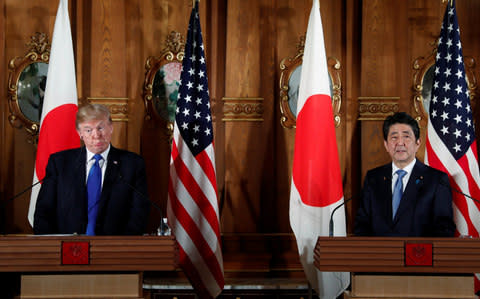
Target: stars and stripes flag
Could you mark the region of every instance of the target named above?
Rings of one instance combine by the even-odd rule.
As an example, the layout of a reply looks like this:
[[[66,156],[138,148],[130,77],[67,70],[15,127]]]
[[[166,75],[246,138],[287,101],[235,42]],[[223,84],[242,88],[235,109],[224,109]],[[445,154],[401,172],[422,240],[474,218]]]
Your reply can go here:
[[[222,257],[214,155],[212,121],[211,117],[206,64],[198,8],[198,1],[196,1],[191,13],[182,67],[174,128],[174,135],[172,144],[168,193],[167,214],[169,223],[179,245],[180,265],[200,298],[214,298],[219,295],[224,286],[223,259]]]
[[[303,58],[297,108],[296,131],[290,200],[290,223],[296,238],[300,259],[309,282],[317,292],[320,298],[337,298],[349,284],[349,273],[341,272],[319,272],[314,265],[314,249],[318,236],[329,236],[329,222],[332,211],[344,201],[340,168],[338,156],[327,64],[319,6],[318,0],[313,0],[312,10],[309,19]],[[346,236],[345,210],[343,206],[334,215],[334,236]]]
[[[436,54],[432,95],[429,108],[429,114],[426,144],[426,151],[425,160],[426,164],[448,173],[452,188],[462,192],[476,199],[480,199],[480,174],[478,164],[477,144],[476,140],[468,87],[466,79],[459,28],[454,1],[448,1],[442,25]],[[460,193],[453,190],[453,203],[454,217],[457,229],[456,235],[464,235],[479,237],[480,227],[480,204]],[[475,293],[479,290],[478,274],[476,274],[475,285]]]
[[[55,21],[47,75],[46,85],[42,110],[39,135],[33,181],[34,184],[42,180],[45,176],[45,170],[50,154],[60,151],[80,146],[80,139],[75,126],[76,113],[78,109],[78,104],[73,45],[68,10],[68,0],[60,0]],[[33,227],[33,220],[36,202],[41,185],[36,185],[32,189],[28,215],[29,222]]]

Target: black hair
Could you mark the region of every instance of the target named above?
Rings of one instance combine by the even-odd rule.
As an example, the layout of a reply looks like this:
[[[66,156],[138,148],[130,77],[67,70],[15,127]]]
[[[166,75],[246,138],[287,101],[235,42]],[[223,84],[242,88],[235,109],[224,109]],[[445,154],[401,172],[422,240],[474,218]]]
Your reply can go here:
[[[387,141],[389,131],[391,126],[395,124],[405,124],[410,126],[415,136],[416,141],[420,138],[420,129],[417,121],[412,117],[408,114],[404,112],[398,112],[392,115],[391,115],[386,118],[383,124],[383,130],[384,140]]]

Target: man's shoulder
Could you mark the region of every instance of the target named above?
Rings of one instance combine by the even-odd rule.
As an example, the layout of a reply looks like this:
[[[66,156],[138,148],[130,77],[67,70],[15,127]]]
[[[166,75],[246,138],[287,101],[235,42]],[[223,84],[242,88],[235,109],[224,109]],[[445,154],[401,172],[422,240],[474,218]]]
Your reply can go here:
[[[417,160],[415,167],[417,170],[422,172],[436,175],[441,176],[447,176],[447,174],[443,171],[437,169],[423,163]]]
[[[82,149],[82,148],[78,147],[80,148],[76,148],[59,151],[51,154],[52,159],[53,158],[57,158],[68,157],[77,156],[81,153]]]
[[[133,161],[143,161],[144,160],[142,156],[134,152],[133,152],[123,149],[116,148],[112,146],[110,150],[110,156],[116,159],[128,160]]]
[[[391,163],[387,163],[387,164],[382,165],[369,170],[368,169],[367,176],[373,176],[382,175],[382,176],[386,173],[391,173],[391,168],[392,170]]]

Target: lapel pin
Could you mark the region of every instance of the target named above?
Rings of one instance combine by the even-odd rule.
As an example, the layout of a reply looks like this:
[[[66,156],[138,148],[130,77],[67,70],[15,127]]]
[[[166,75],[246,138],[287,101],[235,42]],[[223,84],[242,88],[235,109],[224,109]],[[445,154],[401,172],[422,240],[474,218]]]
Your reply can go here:
[[[423,180],[423,176],[420,176],[420,177],[416,179],[416,184],[418,184],[422,181],[420,180]]]

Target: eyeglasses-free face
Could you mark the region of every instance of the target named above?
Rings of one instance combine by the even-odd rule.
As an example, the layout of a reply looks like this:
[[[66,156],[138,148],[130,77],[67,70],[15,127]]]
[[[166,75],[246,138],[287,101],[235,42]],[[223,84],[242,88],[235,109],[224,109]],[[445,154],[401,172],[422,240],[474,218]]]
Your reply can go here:
[[[83,140],[86,147],[90,152],[97,154],[101,153],[107,149],[110,143],[113,131],[113,125],[106,119],[101,120],[93,120],[84,122],[80,124],[77,131],[81,139]]]

